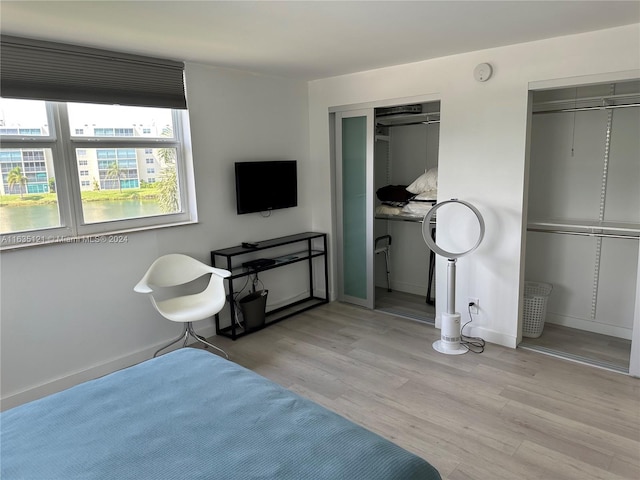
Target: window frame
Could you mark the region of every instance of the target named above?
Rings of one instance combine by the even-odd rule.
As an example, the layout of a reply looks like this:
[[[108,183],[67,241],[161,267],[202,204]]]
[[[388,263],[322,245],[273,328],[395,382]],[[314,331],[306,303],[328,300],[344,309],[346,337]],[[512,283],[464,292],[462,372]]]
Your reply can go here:
[[[50,148],[52,154],[60,223],[59,227],[0,233],[0,250],[51,243],[69,243],[82,240],[88,237],[189,224],[198,222],[195,199],[195,185],[187,131],[189,125],[187,111],[171,109],[173,128],[173,138],[116,136],[112,137],[92,136],[78,136],[70,130],[67,102],[57,102],[45,101],[49,132],[47,136],[1,135],[2,148],[19,148],[23,149]],[[152,149],[165,148],[175,148],[180,208],[180,212],[133,218],[112,220],[95,223],[85,223],[81,195],[81,181],[76,153],[76,149],[120,148]]]

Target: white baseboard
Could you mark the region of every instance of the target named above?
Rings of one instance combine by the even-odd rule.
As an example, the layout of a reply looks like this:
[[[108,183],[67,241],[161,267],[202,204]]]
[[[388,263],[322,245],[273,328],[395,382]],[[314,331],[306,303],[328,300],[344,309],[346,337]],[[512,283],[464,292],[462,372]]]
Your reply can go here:
[[[464,329],[464,335],[471,337],[479,337],[483,339],[488,343],[499,345],[509,348],[517,348],[517,337],[512,336],[499,332],[494,331],[481,326],[474,326],[473,324],[469,324]],[[439,331],[441,328],[441,315],[436,315],[435,326]],[[460,326],[464,326],[466,322],[462,322]]]
[[[483,339],[488,343],[500,345],[509,348],[517,348],[517,337],[512,336],[482,327],[473,327],[467,326],[463,332],[467,336],[479,337]]]
[[[17,393],[10,394],[0,399],[0,410],[2,411],[58,392],[90,380],[95,379],[152,358],[153,354],[160,348],[168,343],[172,339],[167,339],[157,344],[136,352],[92,367],[42,384]],[[208,338],[215,335],[215,325],[208,325],[196,330],[198,334]],[[181,344],[180,341],[163,352],[165,353],[180,348]]]

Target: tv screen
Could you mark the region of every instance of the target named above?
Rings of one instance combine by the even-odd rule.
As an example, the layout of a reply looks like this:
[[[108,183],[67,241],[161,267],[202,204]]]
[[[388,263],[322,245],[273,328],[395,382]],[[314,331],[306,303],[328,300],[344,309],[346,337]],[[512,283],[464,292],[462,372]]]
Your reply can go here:
[[[297,165],[295,160],[277,161],[235,162],[235,169],[237,214],[243,214],[267,211],[297,206]]]

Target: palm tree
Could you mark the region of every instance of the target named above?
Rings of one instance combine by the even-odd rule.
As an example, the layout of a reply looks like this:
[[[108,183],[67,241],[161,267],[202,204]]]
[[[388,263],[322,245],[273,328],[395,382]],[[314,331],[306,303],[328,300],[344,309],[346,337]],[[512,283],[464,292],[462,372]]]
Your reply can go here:
[[[170,213],[178,212],[180,208],[176,164],[170,164],[162,169],[161,178],[158,189],[159,197],[158,202],[163,212]]]
[[[117,180],[120,193],[122,192],[122,188],[120,178],[126,178],[126,172],[120,168],[117,162],[113,162],[110,166],[107,172],[107,179],[112,179]]]
[[[28,182],[28,178],[24,175],[20,166],[16,166],[8,172],[8,176],[7,178],[9,189],[10,189],[15,185],[19,185],[20,189],[20,197],[23,198],[23,190],[25,189]]]
[[[180,208],[179,201],[178,181],[176,163],[176,148],[160,148],[157,152],[163,166],[161,173],[161,179],[159,183],[159,197],[158,201],[163,212],[170,213],[178,212]],[[162,130],[162,136],[168,137],[172,137],[173,133],[171,128],[167,126]]]

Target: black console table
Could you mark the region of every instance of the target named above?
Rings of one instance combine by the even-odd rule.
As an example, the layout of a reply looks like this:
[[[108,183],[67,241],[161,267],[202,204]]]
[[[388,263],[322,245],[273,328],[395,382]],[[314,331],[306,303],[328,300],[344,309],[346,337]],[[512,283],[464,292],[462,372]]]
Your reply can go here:
[[[327,237],[326,233],[306,232],[298,234],[256,242],[254,247],[238,246],[211,251],[211,262],[214,267],[227,269],[232,273],[227,279],[231,322],[229,326],[221,327],[219,314],[215,315],[216,333],[234,340],[247,334],[309,309],[328,303],[328,278]],[[308,266],[308,296],[267,312],[264,326],[250,330],[246,330],[236,323],[236,310],[233,280],[243,278],[269,270],[280,268],[300,262],[306,262]],[[321,258],[324,271],[325,292],[324,297],[316,296],[314,285],[314,262],[315,258]],[[287,253],[274,257],[275,251],[279,247],[286,247]],[[268,261],[248,263],[258,257]],[[278,252],[282,253],[283,248],[279,248]]]

